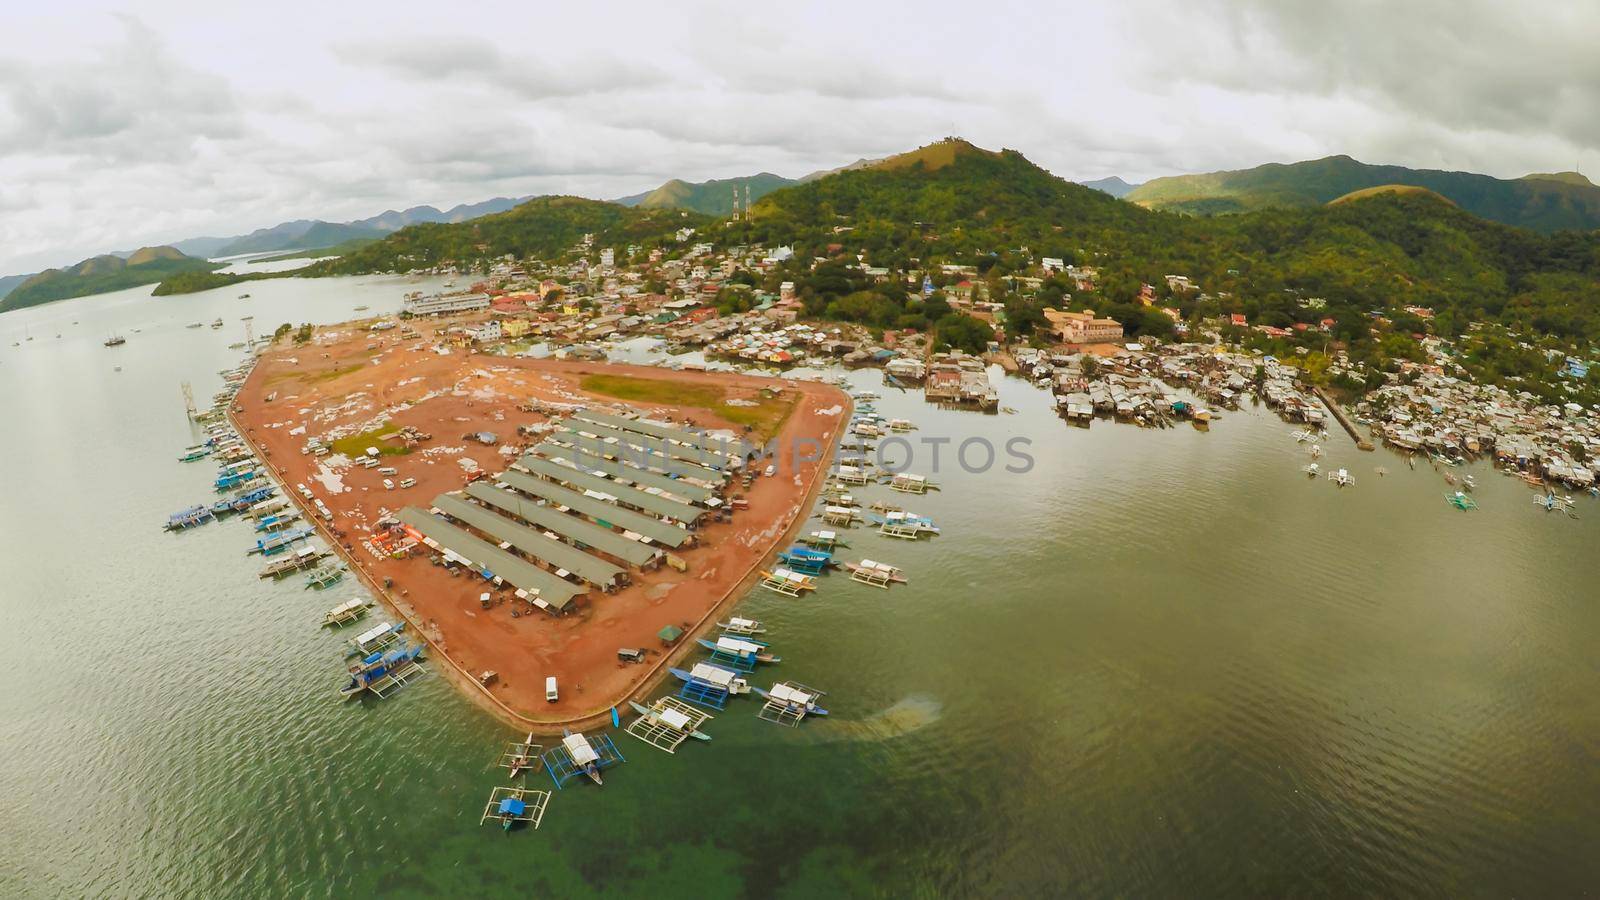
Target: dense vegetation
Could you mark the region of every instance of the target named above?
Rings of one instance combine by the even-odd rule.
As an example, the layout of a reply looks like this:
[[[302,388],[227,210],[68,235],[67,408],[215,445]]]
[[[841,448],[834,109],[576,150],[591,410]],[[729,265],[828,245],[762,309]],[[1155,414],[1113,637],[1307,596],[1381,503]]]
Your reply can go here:
[[[110,255],[94,257],[65,269],[50,269],[33,276],[11,290],[0,303],[0,311],[22,308],[58,300],[123,289],[156,282],[183,273],[205,273],[220,266],[205,260],[188,257],[169,247],[143,248],[125,259]]]
[[[680,228],[704,225],[709,220],[692,212],[674,210],[644,210],[574,197],[539,197],[508,211],[456,224],[423,223],[409,226],[382,240],[363,246],[344,256],[320,262],[298,272],[308,275],[347,274],[380,271],[404,271],[453,263],[468,266],[508,255],[519,257],[555,257],[572,248],[587,234],[594,235],[596,246],[656,245]]]
[[[205,270],[178,273],[161,281],[152,292],[152,296],[163,296],[198,292],[232,285],[247,281],[294,276],[295,271],[277,272],[228,273]]]
[[[747,196],[753,202],[782,187],[797,182],[768,172],[752,176],[693,183],[672,179],[653,191],[618,199],[618,204],[640,208],[668,208],[685,209],[713,216],[724,216],[732,214],[736,197],[741,208]]]
[[[1542,231],[1600,228],[1600,189],[1577,173],[1560,173],[1505,180],[1479,174],[1364,164],[1344,155],[1286,165],[1270,164],[1249,169],[1153,179],[1128,193],[1127,199],[1151,208],[1206,215],[1274,208],[1315,207],[1359,190],[1390,185],[1414,186],[1431,190],[1479,217]]]

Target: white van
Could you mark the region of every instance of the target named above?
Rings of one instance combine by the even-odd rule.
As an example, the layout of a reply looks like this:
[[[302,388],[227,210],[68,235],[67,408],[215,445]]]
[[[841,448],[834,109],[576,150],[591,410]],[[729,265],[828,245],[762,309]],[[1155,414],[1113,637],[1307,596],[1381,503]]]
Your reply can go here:
[[[409,477],[399,482],[399,487],[402,489],[407,489],[415,486],[417,480]]]
[[[397,474],[397,469],[393,467],[382,467],[378,469],[379,474],[383,476],[393,476]]]
[[[386,490],[393,490],[395,486],[392,480],[385,478],[387,479],[383,479],[383,485]]]
[[[556,702],[558,698],[557,680],[555,676],[547,676],[545,680],[545,693],[547,702]]]

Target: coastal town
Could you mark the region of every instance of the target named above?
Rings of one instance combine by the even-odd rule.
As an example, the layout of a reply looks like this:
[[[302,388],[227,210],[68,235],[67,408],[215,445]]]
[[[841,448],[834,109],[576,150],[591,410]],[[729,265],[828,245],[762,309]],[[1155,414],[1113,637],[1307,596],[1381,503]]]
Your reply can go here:
[[[1262,402],[1288,422],[1317,430],[1336,421],[1363,450],[1380,441],[1396,449],[1456,461],[1486,456],[1531,482],[1585,490],[1595,486],[1595,461],[1600,459],[1600,410],[1574,401],[1551,404],[1536,393],[1473,381],[1448,338],[1414,334],[1424,356],[1395,361],[1386,373],[1352,357],[1331,338],[1331,317],[1287,328],[1251,323],[1241,314],[1191,322],[1181,317],[1179,298],[1209,299],[1202,286],[1182,274],[1168,275],[1160,288],[1144,284],[1139,301],[1171,319],[1173,335],[1126,337],[1124,324],[1088,309],[1042,309],[1042,325],[1027,334],[1009,334],[1006,304],[987,299],[997,287],[963,264],[897,273],[845,258],[864,281],[903,281],[909,298],[943,297],[953,311],[984,323],[983,345],[953,349],[927,330],[883,328],[807,316],[799,283],[805,273],[838,259],[795,260],[792,248],[737,245],[722,250],[685,228],[668,247],[598,248],[588,236],[558,262],[504,259],[474,273],[452,267],[425,273],[472,281],[468,288],[407,296],[399,317],[368,324],[375,334],[398,328],[401,339],[426,338],[481,354],[602,361],[624,344],[643,341],[649,349],[629,361],[683,371],[746,370],[778,376],[872,367],[892,386],[921,390],[930,402],[990,412],[1000,411],[994,378],[1016,374],[1050,390],[1064,420],[1083,427],[1100,418],[1155,428],[1186,421],[1202,429],[1246,403]],[[1028,294],[1053,277],[1085,292],[1094,290],[1099,270],[1039,256],[1031,272],[1008,278],[1004,289]],[[1549,378],[1570,393],[1588,377],[1589,361],[1552,355]],[[1322,301],[1303,297],[1299,303],[1314,317]],[[1400,313],[1425,320],[1432,312],[1414,306]],[[1390,326],[1379,316],[1373,329]]]

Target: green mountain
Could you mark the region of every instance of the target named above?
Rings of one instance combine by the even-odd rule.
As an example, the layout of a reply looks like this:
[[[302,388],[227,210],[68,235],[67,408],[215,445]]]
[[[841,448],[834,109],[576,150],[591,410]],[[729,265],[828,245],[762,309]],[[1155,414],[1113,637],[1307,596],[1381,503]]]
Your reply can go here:
[[[657,243],[680,228],[704,226],[708,220],[695,212],[673,209],[643,209],[569,196],[536,197],[508,211],[454,224],[424,223],[409,226],[380,240],[360,247],[338,258],[316,263],[298,272],[310,275],[412,270],[446,263],[469,264],[510,254],[518,256],[552,257],[572,248],[587,234],[593,234],[597,246]]]
[[[322,248],[358,239],[376,239],[389,233],[387,229],[352,223],[333,223],[321,221],[301,220],[259,230],[231,242],[218,250],[216,255],[222,257],[244,254]]]
[[[771,173],[761,173],[752,176],[690,183],[676,178],[651,191],[617,199],[613,202],[626,206],[644,208],[667,208],[686,209],[712,216],[726,216],[732,213],[736,194],[739,205],[745,204],[746,190],[752,203],[773,191],[797,182]]]
[[[186,256],[170,246],[142,248],[129,255],[127,259],[112,255],[96,256],[64,269],[48,269],[29,278],[10,291],[0,302],[0,311],[27,307],[58,300],[123,289],[140,285],[155,283],[180,273],[213,270],[221,265]]]
[[[1095,180],[1079,182],[1085,186],[1102,191],[1118,198],[1123,198],[1141,185],[1127,182],[1118,176],[1111,176]]]
[[[1163,286],[1165,274],[1184,274],[1200,282],[1212,299],[1183,298],[1184,315],[1244,312],[1252,323],[1284,327],[1334,318],[1338,338],[1367,343],[1373,314],[1393,315],[1406,305],[1433,307],[1437,329],[1456,333],[1475,321],[1491,321],[1574,340],[1600,341],[1600,232],[1544,234],[1485,220],[1427,192],[1382,191],[1333,205],[1300,205],[1220,217],[1175,215],[1125,203],[1099,191],[1062,181],[1013,151],[990,153],[956,141],[946,145],[777,191],[756,205],[753,223],[722,223],[723,240],[794,246],[794,259],[835,258],[826,284],[814,284],[815,273],[792,271],[812,313],[864,318],[876,325],[910,327],[927,311],[897,283],[862,284],[853,266],[858,256],[874,266],[924,271],[944,262],[975,266],[980,279],[1027,270],[1043,255],[1094,266],[1102,273],[1096,290],[1084,293],[1064,284],[1048,288],[1034,300],[1088,305],[1128,323],[1132,332],[1170,328],[1134,301],[1142,283]],[[1035,316],[1020,300],[1012,320]],[[1323,300],[1317,307],[1297,302],[1307,296]]]
[[[13,289],[34,276],[34,273],[0,276],[0,300],[3,300]]]
[[[1290,164],[1269,164],[1250,169],[1152,179],[1129,193],[1125,198],[1147,208],[1208,215],[1272,208],[1294,208],[1320,205],[1359,190],[1389,185],[1407,185],[1429,189],[1473,214],[1497,222],[1549,232],[1568,228],[1584,230],[1600,227],[1600,189],[1573,172],[1505,180],[1479,174],[1364,164],[1344,155]]]

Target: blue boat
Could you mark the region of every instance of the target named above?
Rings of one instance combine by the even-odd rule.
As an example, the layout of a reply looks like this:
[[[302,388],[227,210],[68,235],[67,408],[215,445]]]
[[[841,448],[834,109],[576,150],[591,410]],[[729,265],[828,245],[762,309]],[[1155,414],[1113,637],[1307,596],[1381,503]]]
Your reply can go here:
[[[794,570],[809,575],[818,575],[837,565],[831,553],[817,550],[800,545],[794,545],[779,554],[779,559]]]
[[[753,671],[758,662],[767,663],[779,663],[782,659],[770,653],[767,644],[746,637],[725,634],[712,641],[704,638],[696,639],[699,644],[711,651],[711,659],[715,662],[741,672],[747,673]]]
[[[241,512],[256,504],[273,496],[276,492],[276,487],[270,484],[252,488],[230,497],[224,498],[213,503],[211,507],[212,511],[218,514],[230,512]]]
[[[247,553],[258,553],[264,556],[270,556],[282,551],[298,541],[304,540],[314,535],[315,531],[311,528],[302,528],[288,531],[257,541],[256,547],[252,549]]]
[[[604,734],[590,737],[581,733],[574,734],[567,730],[562,741],[543,755],[545,766],[557,788],[562,790],[568,781],[580,775],[586,776],[598,785],[603,784],[601,771],[626,761],[609,736]]]
[[[196,505],[171,514],[163,530],[172,531],[181,530],[200,525],[213,520],[215,516],[213,510],[204,505]]]
[[[264,517],[256,524],[255,531],[260,532],[275,531],[288,526],[291,523],[299,519],[299,513],[291,510]]]
[[[263,478],[262,473],[256,470],[249,470],[225,474],[218,477],[214,484],[215,489],[220,492],[229,488],[245,484]]]
[[[684,700],[706,708],[722,710],[731,696],[748,693],[752,688],[741,674],[725,667],[706,662],[698,662],[689,670],[670,668],[669,673],[684,683],[677,695]]]
[[[419,661],[423,651],[423,645],[402,644],[398,649],[375,652],[349,667],[350,679],[339,693],[346,698],[369,692],[380,698],[385,698],[396,689],[425,671]]]
[[[828,710],[817,705],[824,692],[796,683],[783,682],[775,684],[769,691],[757,687],[753,688],[766,702],[757,717],[767,721],[794,727],[808,715],[828,716]]]

